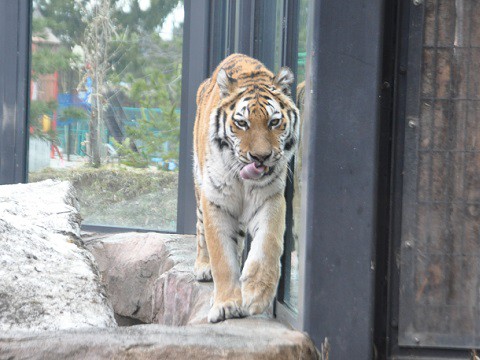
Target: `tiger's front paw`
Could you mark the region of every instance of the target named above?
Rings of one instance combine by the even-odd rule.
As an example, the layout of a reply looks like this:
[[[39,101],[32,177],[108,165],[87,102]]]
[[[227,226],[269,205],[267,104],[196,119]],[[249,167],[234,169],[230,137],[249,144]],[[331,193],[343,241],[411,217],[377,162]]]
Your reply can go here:
[[[269,269],[263,266],[258,262],[247,262],[242,275],[240,279],[241,283],[242,295],[243,301],[242,305],[244,312],[250,315],[260,314],[264,312],[272,302],[275,295],[278,282],[279,269]]]
[[[200,262],[196,262],[195,264],[194,271],[195,279],[198,281],[212,281],[212,278],[211,267],[210,263]]]
[[[241,303],[241,299],[239,300],[230,299],[230,300],[219,302],[214,302],[208,314],[208,322],[214,323],[228,319],[233,318],[237,318],[245,316],[243,313]]]

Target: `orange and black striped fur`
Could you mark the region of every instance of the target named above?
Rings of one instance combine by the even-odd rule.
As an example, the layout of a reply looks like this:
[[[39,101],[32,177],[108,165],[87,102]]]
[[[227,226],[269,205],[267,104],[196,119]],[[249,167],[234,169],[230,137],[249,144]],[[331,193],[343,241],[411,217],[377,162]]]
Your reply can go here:
[[[282,68],[276,76],[260,62],[245,55],[233,54],[221,62],[210,78],[201,83],[197,93],[197,111],[194,133],[194,173],[197,202],[197,257],[195,265],[195,277],[201,281],[214,280],[213,303],[208,315],[208,321],[215,322],[230,318],[261,313],[269,306],[275,294],[280,274],[280,258],[283,251],[283,236],[285,228],[285,205],[284,192],[288,164],[296,149],[298,140],[299,118],[298,110],[290,96],[290,87],[293,82],[293,75],[288,68]],[[265,171],[260,178],[243,178],[239,175],[243,168],[254,163]],[[240,262],[246,232],[252,235],[252,245],[242,271]]]

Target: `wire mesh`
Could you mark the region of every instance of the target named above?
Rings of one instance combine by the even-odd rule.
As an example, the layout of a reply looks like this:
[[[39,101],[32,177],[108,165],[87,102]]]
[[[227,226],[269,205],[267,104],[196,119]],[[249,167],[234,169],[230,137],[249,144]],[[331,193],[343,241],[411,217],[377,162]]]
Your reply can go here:
[[[403,225],[402,237],[400,309],[400,338],[403,345],[437,347],[480,348],[480,234],[480,90],[480,2],[469,0],[426,0],[425,5],[419,117],[415,136],[406,138],[407,148],[415,154],[404,154],[415,157],[415,161],[405,164],[417,166],[413,171],[405,171],[406,176],[415,176],[414,192],[404,192],[404,212],[414,212],[413,220]]]

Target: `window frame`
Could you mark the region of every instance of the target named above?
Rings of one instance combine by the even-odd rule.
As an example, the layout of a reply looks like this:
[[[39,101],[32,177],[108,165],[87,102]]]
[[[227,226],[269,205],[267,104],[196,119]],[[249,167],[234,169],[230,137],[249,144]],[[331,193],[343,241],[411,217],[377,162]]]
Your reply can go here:
[[[28,174],[28,129],[30,77],[32,0],[8,0],[0,2],[0,49],[10,49],[2,52],[7,55],[0,57],[0,81],[6,85],[0,91],[0,100],[4,106],[0,107],[0,184],[26,183]],[[195,202],[191,164],[191,155],[193,147],[193,121],[196,109],[195,96],[198,86],[208,75],[208,37],[211,18],[209,0],[184,0],[185,18],[182,62],[186,65],[182,69],[182,96],[180,130],[179,181],[177,192],[177,222],[176,231],[153,230],[141,228],[101,225],[81,225],[83,231],[103,232],[107,233],[136,231],[137,232],[151,232],[186,234],[194,234],[196,221]]]
[[[284,250],[281,261],[282,267],[280,280],[277,295],[275,302],[275,314],[278,319],[298,329],[302,328],[301,318],[301,310],[300,301],[298,301],[296,312],[285,302],[285,290],[290,284],[291,259],[290,255],[293,241],[293,209],[292,204],[294,187],[292,181],[293,177],[288,176],[285,194],[287,204],[286,223],[286,232],[284,236]],[[284,23],[282,41],[282,58],[280,66],[286,66],[290,68],[295,75],[297,73],[298,51],[298,42],[299,1],[293,0],[285,0],[283,9],[284,17],[283,19]],[[297,78],[291,90],[294,99],[296,94]],[[299,299],[300,299],[303,292],[300,282],[297,290]],[[289,167],[293,173],[295,159],[292,159]],[[303,241],[299,236],[299,242]]]
[[[177,208],[176,231],[154,230],[131,227],[108,226],[98,225],[82,225],[82,230],[88,231],[112,233],[117,232],[154,232],[170,234],[196,234],[196,203],[192,171],[193,137],[193,132],[196,109],[196,91],[203,80],[208,77],[209,69],[209,60],[212,56],[209,49],[212,18],[211,7],[209,0],[184,0],[184,30],[182,49],[182,87],[181,102],[180,125],[179,167],[177,194]]]
[[[309,22],[311,31],[307,40],[305,118],[302,167],[303,191],[301,195],[302,207],[300,275],[301,292],[300,305],[302,330],[308,332],[319,350],[328,338],[331,358],[350,358],[352,354],[361,359],[374,358],[373,342],[375,271],[375,247],[376,241],[379,141],[381,67],[384,2],[380,0],[360,0],[355,2],[339,0],[312,2]]]
[[[381,61],[383,1],[379,0],[360,0],[353,3],[348,0],[312,2],[309,21],[311,32],[307,50],[306,99],[307,135],[302,142],[305,157],[302,175],[305,182],[305,190],[302,195],[302,215],[300,251],[299,321],[293,324],[310,335],[319,349],[325,338],[329,339],[332,358],[349,358],[353,352],[358,358],[373,358],[373,324],[376,224],[379,99]],[[4,93],[0,93],[0,100],[16,111],[12,118],[0,113],[2,145],[0,172],[9,176],[2,183],[26,182],[27,125],[29,82],[30,34],[31,0],[8,0],[0,3],[0,24],[0,50],[10,56],[7,64],[0,58],[0,79],[4,79],[7,71],[16,75],[5,80],[4,89],[9,88],[11,98],[6,99]],[[195,201],[191,168],[193,121],[195,114],[195,93],[198,86],[209,74],[211,65],[209,52],[210,40],[210,0],[185,0],[185,25],[182,84],[181,144],[177,233],[195,233]],[[254,56],[255,26],[255,0],[243,0],[230,8],[240,10],[236,47],[236,51]],[[357,173],[342,172],[338,162],[348,162],[352,155],[352,143],[364,156],[355,162]],[[350,203],[339,202],[344,190],[352,195]],[[14,146],[5,146],[3,140],[10,136],[15,138]],[[127,231],[138,230],[131,228],[125,229],[110,227],[114,231]],[[354,96],[357,92],[364,94],[362,101]],[[277,317],[281,317],[282,307],[277,305]],[[357,192],[359,182],[364,187],[361,192]],[[363,205],[361,214],[357,213],[359,204]],[[287,65],[290,60],[286,57],[282,60]],[[286,0],[290,5],[296,1]],[[352,126],[359,131],[352,132]],[[337,31],[338,27],[347,31]]]
[[[29,72],[31,41],[31,4],[29,0],[8,0],[0,2],[0,51],[2,55],[0,59],[0,115],[0,185],[25,182],[27,174],[28,138],[28,130],[27,119],[29,111],[28,95],[30,91],[30,70]]]
[[[209,53],[209,33],[211,17],[210,12],[210,2],[206,0],[184,0],[184,9],[185,13],[182,67],[182,87],[180,133],[179,176],[177,212],[177,233],[184,234],[196,234],[196,202],[194,188],[192,166],[194,121],[196,112],[196,92],[200,84],[208,77]]]
[[[184,0],[184,7],[185,15],[184,26],[182,80],[182,89],[180,133],[179,176],[177,212],[177,228],[175,232],[161,231],[155,232],[186,234],[196,234],[196,204],[191,166],[193,150],[193,130],[196,107],[196,91],[201,82],[211,74],[221,60],[233,52],[238,52],[253,56],[255,41],[254,37],[255,29],[254,19],[257,14],[255,0]],[[82,229],[89,231],[112,232],[124,232],[131,231],[148,232],[153,230],[114,226],[82,225]]]

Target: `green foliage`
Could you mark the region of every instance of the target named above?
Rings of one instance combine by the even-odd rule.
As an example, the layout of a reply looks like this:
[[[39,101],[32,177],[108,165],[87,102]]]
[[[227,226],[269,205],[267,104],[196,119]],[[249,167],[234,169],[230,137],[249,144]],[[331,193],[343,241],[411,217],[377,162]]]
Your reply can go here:
[[[136,145],[142,158],[159,157],[166,161],[178,159],[180,122],[177,109],[180,105],[181,90],[182,28],[180,27],[174,33],[172,41],[164,41],[159,35],[154,33],[142,37],[141,41],[134,41],[133,51],[137,54],[126,53],[123,59],[136,58],[134,67],[126,67],[126,73],[122,78],[130,85],[127,89],[129,97],[137,107],[142,108],[142,116],[136,119],[136,125],[127,127],[126,134]],[[139,58],[138,51],[143,52],[145,56]],[[111,77],[112,82],[120,79]]]
[[[38,137],[58,144],[57,133],[51,128],[46,132],[43,131],[43,116],[46,115],[53,121],[53,114],[57,109],[58,105],[56,101],[47,102],[38,100],[32,100],[30,103],[30,112],[29,125],[32,132],[32,136]],[[62,109],[57,115],[58,120],[67,119],[76,119],[83,120],[88,118],[88,115],[86,111],[77,107],[69,107]]]
[[[86,120],[89,118],[89,114],[83,109],[78,107],[70,106],[65,108],[59,113],[59,119],[69,119]]]
[[[48,27],[63,43],[69,46],[80,43],[83,36],[86,24],[82,20],[82,13],[81,9],[86,7],[90,0],[34,0],[33,3],[35,8],[39,10],[43,16],[39,22],[34,15],[33,28],[34,31],[38,31],[42,28]]]
[[[70,69],[70,63],[76,59],[76,58],[71,51],[65,48],[60,48],[52,52],[52,48],[38,48],[32,55],[32,75],[34,79],[37,79],[38,75],[43,74],[52,74],[57,71],[68,70]]]
[[[159,157],[165,160],[178,159],[179,139],[179,120],[178,115],[175,111],[175,108],[171,108],[168,112],[160,114],[146,109],[142,109],[142,118],[138,120],[137,126],[131,126],[126,129],[128,135],[131,139],[135,139],[140,145],[141,151],[145,157]]]
[[[30,125],[33,126],[42,127],[39,126],[41,119],[44,114],[51,116],[53,112],[57,107],[57,101],[52,101],[48,102],[36,100],[32,100],[30,104]]]
[[[34,33],[46,27],[47,27],[66,44],[72,46],[82,42],[87,22],[83,17],[89,18],[88,9],[92,9],[91,0],[33,0],[34,8],[37,8],[43,16],[42,20],[33,26]],[[113,17],[116,18],[121,25],[118,30],[121,31],[127,30],[140,33],[149,33],[160,28],[165,19],[180,1],[177,0],[151,0],[150,8],[146,11],[142,11],[139,6],[138,0],[132,0],[126,1],[130,4],[128,12],[124,11],[125,0],[111,0],[114,10]]]
[[[46,28],[47,28],[49,23],[48,20],[43,17],[33,16],[32,27],[32,34],[44,38],[47,36]]]
[[[119,158],[121,164],[129,166],[136,168],[144,168],[148,167],[149,163],[148,158],[145,153],[141,151],[139,152],[132,150],[130,138],[126,138],[122,143],[117,142],[116,140],[112,138],[111,141],[118,154]]]
[[[166,161],[178,159],[179,143],[179,117],[173,107],[170,112],[162,113],[144,108],[142,111],[142,117],[137,120],[137,126],[126,126],[126,133],[128,137],[121,143],[111,139],[112,143],[118,154],[121,164],[139,168],[148,166],[152,157],[162,158]],[[132,148],[132,139],[135,139],[138,150],[134,151]]]
[[[57,107],[57,102],[55,101],[48,102],[36,100],[32,100],[30,104],[30,119],[29,124],[31,131],[31,135],[35,137],[44,139],[48,141],[56,142],[56,132],[51,129],[45,133],[43,130],[43,116],[46,115],[51,118],[54,111]]]
[[[120,101],[124,105],[142,108],[142,115],[135,119],[137,125],[127,127],[125,135],[129,138],[122,144],[113,141],[122,163],[136,167],[148,167],[151,157],[160,157],[165,160],[178,159],[179,135],[179,115],[176,110],[180,107],[181,87],[181,73],[183,30],[181,25],[173,31],[173,40],[166,41],[162,39],[159,33],[166,18],[181,1],[177,0],[151,0],[149,9],[145,11],[140,10],[139,0],[111,0],[114,21],[110,52],[108,59],[109,66],[106,72],[106,91],[102,95],[105,109],[111,99],[109,94],[123,93],[127,96]],[[33,32],[39,36],[46,35],[47,27],[61,42],[54,50],[38,47],[33,55],[32,68],[35,76],[61,71],[59,88],[64,92],[74,92],[80,83],[85,82],[87,70],[79,60],[74,57],[71,50],[73,45],[85,44],[85,30],[93,15],[91,0],[32,0],[35,11],[33,18]],[[59,113],[59,118],[68,118],[83,119],[89,117],[80,108],[70,108]],[[74,62],[82,65],[77,67],[78,73],[70,68]],[[152,110],[161,108],[161,112]],[[138,150],[134,150],[133,142]]]

